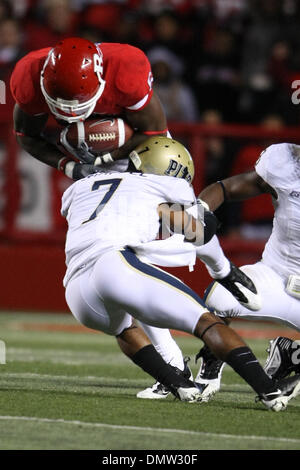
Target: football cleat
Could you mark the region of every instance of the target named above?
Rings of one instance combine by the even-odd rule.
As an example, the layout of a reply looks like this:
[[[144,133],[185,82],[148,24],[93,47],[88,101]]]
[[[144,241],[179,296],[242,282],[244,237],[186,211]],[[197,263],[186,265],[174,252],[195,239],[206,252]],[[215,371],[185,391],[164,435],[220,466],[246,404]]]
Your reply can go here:
[[[162,399],[167,398],[170,394],[171,393],[169,389],[157,381],[153,386],[147,388],[137,393],[137,397],[139,398],[148,399]]]
[[[170,395],[171,391],[166,387],[162,383],[157,382],[152,386],[147,388],[137,393],[137,398],[150,399],[162,399],[166,398]],[[174,367],[177,373],[187,379],[193,380],[192,372],[188,364],[191,358],[187,357],[184,360],[184,368],[182,372],[178,367]]]
[[[206,385],[204,385],[198,384],[194,382],[194,386],[189,385],[191,386],[183,387],[184,386],[176,387],[172,387],[172,391],[173,395],[181,401],[183,401],[191,403],[199,402],[203,402],[208,401],[203,397],[203,393],[206,387]]]
[[[265,372],[273,379],[279,380],[288,376],[293,372],[300,373],[300,363],[299,358],[300,344],[298,344],[294,341],[289,338],[283,337],[278,337],[275,339],[270,341],[270,347],[266,350],[269,354],[264,367]]]
[[[231,262],[230,263],[231,268],[229,274],[225,278],[221,279],[217,279],[216,281],[225,287],[238,301],[241,304],[248,309],[254,311],[258,311],[261,307],[261,301],[260,297],[252,280],[241,270],[237,267]]]
[[[288,403],[291,399],[296,397],[300,392],[300,374],[291,377],[285,378],[275,383],[278,389],[273,392],[261,395],[256,398],[256,401],[260,401],[269,409],[276,412],[286,409]]]
[[[207,386],[203,392],[203,396],[208,400],[217,392],[220,390],[221,384],[221,378],[223,369],[226,363],[216,358],[214,355],[206,345],[204,345],[196,356],[195,361],[196,363],[199,358],[201,358],[201,365],[195,380],[196,382]]]

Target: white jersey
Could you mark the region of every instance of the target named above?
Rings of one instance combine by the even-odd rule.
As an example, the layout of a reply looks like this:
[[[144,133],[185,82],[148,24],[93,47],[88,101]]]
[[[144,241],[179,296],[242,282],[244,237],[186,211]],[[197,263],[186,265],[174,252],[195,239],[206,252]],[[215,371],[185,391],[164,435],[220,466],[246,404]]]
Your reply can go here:
[[[266,244],[262,257],[263,262],[272,268],[286,281],[290,274],[296,274],[300,275],[300,146],[293,144],[284,143],[269,146],[261,155],[256,164],[256,172],[260,176],[276,191],[278,198],[273,200],[275,211],[271,236]]]
[[[62,215],[66,217],[68,222],[68,231],[65,245],[67,270],[64,280],[65,287],[73,275],[80,270],[89,268],[101,255],[110,250],[120,249],[126,246],[137,247],[152,241],[157,237],[160,225],[157,209],[158,205],[164,202],[175,202],[188,205],[194,204],[196,199],[193,189],[185,180],[167,176],[159,176],[155,175],[112,171],[93,174],[72,184],[65,192],[62,199]],[[186,244],[193,247],[191,243]],[[185,264],[189,264],[188,260]]]

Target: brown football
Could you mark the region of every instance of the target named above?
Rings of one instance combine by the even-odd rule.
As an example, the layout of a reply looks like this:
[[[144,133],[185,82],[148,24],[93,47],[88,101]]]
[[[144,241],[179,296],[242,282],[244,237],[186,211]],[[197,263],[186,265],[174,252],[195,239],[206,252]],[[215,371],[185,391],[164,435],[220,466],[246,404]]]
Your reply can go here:
[[[69,152],[73,153],[80,147],[82,143],[85,143],[89,149],[89,151],[95,154],[100,154],[103,152],[109,152],[122,146],[132,135],[134,131],[128,123],[119,117],[91,117],[84,121],[73,123],[62,130],[60,138],[60,142]]]

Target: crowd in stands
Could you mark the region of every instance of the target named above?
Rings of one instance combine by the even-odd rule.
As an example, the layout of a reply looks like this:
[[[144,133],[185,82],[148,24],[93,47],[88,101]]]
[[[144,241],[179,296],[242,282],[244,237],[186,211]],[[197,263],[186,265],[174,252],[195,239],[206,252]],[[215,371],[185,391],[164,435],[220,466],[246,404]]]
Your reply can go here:
[[[0,0],[0,80],[7,81],[16,61],[29,51],[53,45],[64,37],[81,36],[96,42],[114,42],[129,43],[142,49],[147,55],[152,65],[154,78],[154,87],[163,103],[169,121],[199,122],[214,123],[223,122],[257,124],[276,128],[300,124],[300,108],[291,102],[292,83],[300,78],[300,3],[296,0],[114,0]],[[228,176],[233,171],[246,171],[258,157],[262,143],[252,142],[245,148],[233,149],[231,144],[225,139],[211,137],[205,142],[207,154],[206,183]],[[262,220],[270,218],[271,208],[268,214],[263,214]],[[9,95],[6,110],[10,110]],[[0,122],[4,110],[0,108]],[[233,226],[239,225],[235,219]]]

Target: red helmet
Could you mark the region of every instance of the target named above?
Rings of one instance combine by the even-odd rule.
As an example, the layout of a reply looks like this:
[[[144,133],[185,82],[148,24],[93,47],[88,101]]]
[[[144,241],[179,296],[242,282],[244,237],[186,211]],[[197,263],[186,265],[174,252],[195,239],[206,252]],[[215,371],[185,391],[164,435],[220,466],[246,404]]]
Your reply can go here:
[[[98,100],[102,94],[105,86],[105,82],[102,77],[103,71],[103,59],[101,50],[93,43],[88,40],[79,38],[69,38],[59,42],[55,47],[51,49],[44,64],[40,79],[41,89],[47,103],[52,113],[58,118],[66,121],[70,123],[86,119],[93,111]]]

